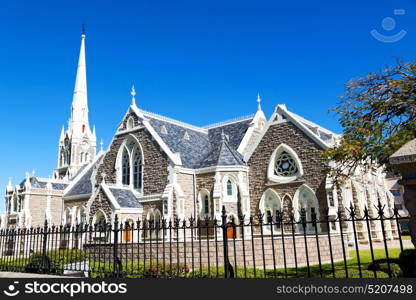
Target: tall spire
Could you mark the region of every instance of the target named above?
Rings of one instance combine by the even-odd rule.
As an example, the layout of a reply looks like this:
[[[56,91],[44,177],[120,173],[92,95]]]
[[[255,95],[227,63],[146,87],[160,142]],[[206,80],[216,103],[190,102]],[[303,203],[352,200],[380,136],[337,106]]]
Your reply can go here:
[[[85,32],[83,32],[81,36],[81,43],[78,64],[73,96],[71,116],[70,125],[70,129],[74,135],[79,135],[83,134],[86,130],[90,130],[89,126],[88,113],[88,104],[87,87],[86,68],[85,45]]]
[[[262,110],[261,105],[261,99],[259,93],[258,93],[257,97],[258,109],[259,111]]]

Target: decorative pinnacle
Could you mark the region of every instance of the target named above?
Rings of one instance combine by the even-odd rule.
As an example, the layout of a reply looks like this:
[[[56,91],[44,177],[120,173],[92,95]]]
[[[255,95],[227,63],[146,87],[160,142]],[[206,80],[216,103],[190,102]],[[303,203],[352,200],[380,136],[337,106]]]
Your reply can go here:
[[[258,105],[258,109],[259,111],[262,110],[261,105],[261,99],[259,94],[258,92],[257,101]]]
[[[104,151],[103,150],[103,141],[101,138],[100,145],[100,152]]]
[[[131,91],[130,93],[132,97],[132,105],[136,105],[135,98],[136,94],[135,89],[133,84],[131,90]]]

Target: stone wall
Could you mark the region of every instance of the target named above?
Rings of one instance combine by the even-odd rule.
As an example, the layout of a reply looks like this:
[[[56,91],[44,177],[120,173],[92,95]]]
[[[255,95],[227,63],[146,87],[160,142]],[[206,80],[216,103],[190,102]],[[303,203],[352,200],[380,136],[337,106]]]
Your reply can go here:
[[[319,202],[321,215],[323,214],[323,210],[327,207],[327,202],[325,186],[326,176],[323,172],[327,166],[327,159],[321,153],[322,149],[312,140],[290,122],[271,125],[248,162],[250,169],[249,174],[251,210],[252,214],[258,213],[260,200],[264,192],[269,188],[274,189],[282,199],[285,194],[289,194],[292,200],[296,191],[302,184],[306,184],[314,190]],[[294,182],[283,184],[269,182],[267,178],[267,170],[271,156],[277,147],[283,143],[291,147],[297,154],[302,164],[304,175]]]
[[[89,212],[89,217],[91,221],[94,216],[97,212],[97,211],[101,210],[105,213],[107,218],[107,222],[111,222],[112,214],[113,209],[111,203],[110,205],[110,201],[106,195],[101,189],[100,191],[96,196],[96,197],[91,204]]]
[[[309,264],[314,265],[319,264],[318,247],[319,244],[321,263],[331,263],[331,255],[329,245],[329,240],[327,235],[319,235],[318,244],[314,235],[307,237],[307,252],[306,250],[304,237],[300,235],[292,239],[292,237],[285,237],[283,243],[281,237],[264,237],[263,244],[261,238],[247,239],[243,241],[242,239],[228,240],[229,256],[230,263],[234,266],[236,265],[240,268],[243,268],[245,263],[246,267],[255,267],[262,270],[264,265],[268,269],[273,269],[274,264],[278,269],[284,267],[284,258],[286,258],[286,266],[290,267],[301,266],[307,265],[307,256],[309,259]],[[224,265],[223,252],[223,241],[218,241],[194,240],[193,244],[188,240],[185,242],[181,241],[178,246],[174,240],[172,243],[159,241],[150,243],[134,243],[119,245],[118,248],[119,257],[122,262],[131,261],[142,261],[153,262],[180,263],[192,268],[192,256],[193,258],[193,264],[196,269],[201,265],[204,267],[209,266]],[[114,250],[112,245],[88,245],[84,248],[91,254],[91,259],[103,262],[111,257]],[[341,237],[337,234],[331,235],[332,251],[332,257],[334,261],[339,261],[343,260],[343,253]],[[295,253],[294,249],[296,249],[296,261],[295,258]],[[283,246],[285,251],[285,257],[284,255]]]
[[[168,157],[162,150],[157,143],[145,129],[140,129],[132,134],[138,139],[143,150],[144,160],[143,185],[144,195],[149,195],[162,193],[168,183]],[[123,142],[130,135],[126,134],[124,135],[116,136],[111,145],[108,152],[105,155],[103,162],[99,167],[97,174],[97,184],[100,184],[102,180],[102,173],[106,173],[106,182],[116,184],[116,162],[118,153]]]
[[[196,201],[194,193],[194,188],[193,175],[191,174],[186,174],[180,173],[177,177],[177,181],[185,195],[185,199],[184,212],[185,218],[190,218],[191,216],[195,216],[196,210],[196,208],[194,211],[194,200]]]

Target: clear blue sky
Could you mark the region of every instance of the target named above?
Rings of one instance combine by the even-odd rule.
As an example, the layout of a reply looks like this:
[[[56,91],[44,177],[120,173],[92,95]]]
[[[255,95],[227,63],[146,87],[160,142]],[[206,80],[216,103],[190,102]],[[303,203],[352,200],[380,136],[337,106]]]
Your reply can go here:
[[[225,1],[111,1],[107,0],[85,1],[1,1],[0,5],[1,62],[0,81],[1,109],[0,185],[5,186],[10,175],[15,185],[23,178],[25,172],[34,169],[39,176],[48,176],[56,165],[58,140],[61,128],[68,120],[80,41],[81,23],[87,23],[87,72],[91,124],[97,125],[97,134],[107,146],[130,102],[129,92],[132,82],[136,85],[138,105],[143,108],[197,125],[203,125],[252,113],[256,110],[256,93],[261,92],[265,114],[269,117],[275,104],[285,103],[289,109],[336,132],[342,132],[336,119],[326,111],[336,104],[346,81],[394,63],[398,56],[407,61],[416,59],[416,1],[405,0],[377,1]],[[372,29],[389,36],[406,29],[406,37],[395,43],[381,43],[369,34]],[[389,31],[383,28],[381,22],[386,17],[393,17],[397,26]],[[394,15],[393,9],[406,9],[405,15]]]

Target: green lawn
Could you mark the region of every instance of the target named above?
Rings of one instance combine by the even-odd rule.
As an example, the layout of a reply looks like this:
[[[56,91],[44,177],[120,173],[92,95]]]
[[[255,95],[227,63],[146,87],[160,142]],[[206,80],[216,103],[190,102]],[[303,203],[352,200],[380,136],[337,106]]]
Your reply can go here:
[[[332,277],[343,278],[347,277],[354,278],[358,278],[362,277],[367,278],[389,278],[386,267],[381,271],[376,271],[368,270],[369,265],[372,263],[372,259],[370,250],[361,250],[359,253],[360,265],[358,262],[358,258],[354,249],[349,252],[349,257],[346,269],[343,261],[334,263],[334,271],[333,273],[331,264],[323,264],[320,269],[319,265],[310,266],[308,273],[308,267],[290,268],[285,271],[284,269],[266,269],[266,273],[260,265],[256,269],[239,267],[235,270],[235,277],[240,278],[270,278],[279,277],[283,278],[324,277]],[[152,262],[152,266],[150,266],[150,262],[146,262],[146,266],[141,262],[129,262],[122,264],[122,270],[126,272],[126,277],[135,278],[145,277],[143,274],[145,269],[148,277],[166,276],[167,277],[224,277],[224,271],[223,267],[216,267],[197,269],[192,272],[182,265],[172,265],[159,263],[158,267],[156,262]],[[93,269],[99,271],[92,274],[93,277],[103,277],[107,273],[112,271],[112,264],[105,264],[94,263],[92,265]],[[400,249],[389,249],[388,254],[391,262],[396,263],[400,253]],[[374,249],[374,260],[386,259],[386,254],[384,249]],[[136,275],[128,274],[129,273],[136,273]],[[361,277],[360,275],[360,267],[361,268]]]
[[[282,278],[286,277],[291,278],[316,277],[333,277],[342,278],[346,277],[359,278],[359,277],[372,278],[376,276],[379,278],[384,278],[388,277],[386,264],[377,271],[369,270],[369,267],[372,262],[372,258],[370,250],[363,250],[359,251],[359,255],[360,265],[355,250],[350,250],[346,268],[343,261],[334,263],[334,271],[331,264],[317,265],[310,266],[309,271],[307,267],[289,268],[285,271],[284,269],[266,269],[265,272],[260,264],[256,269],[238,267],[235,271],[235,277],[258,278],[271,278],[278,277]],[[193,272],[183,265],[180,265],[157,262],[159,263],[147,261],[146,263],[134,261],[136,262],[126,262],[122,264],[122,270],[126,277],[138,278],[145,277],[224,277],[224,270],[222,266],[209,268],[195,269]],[[73,252],[69,255],[65,252],[57,252],[48,253],[53,259],[56,255],[59,259],[59,270],[64,264],[78,261],[82,261],[86,259],[86,255],[83,251]],[[111,276],[113,269],[113,264],[90,261],[90,267],[93,271],[91,277],[106,277]],[[14,260],[0,259],[0,270],[9,271],[24,271],[25,266],[29,260],[25,258],[18,261]],[[397,272],[397,260],[400,254],[400,249],[388,249],[389,260],[392,264],[392,270]],[[384,249],[374,249],[374,260],[386,259],[386,254]]]

